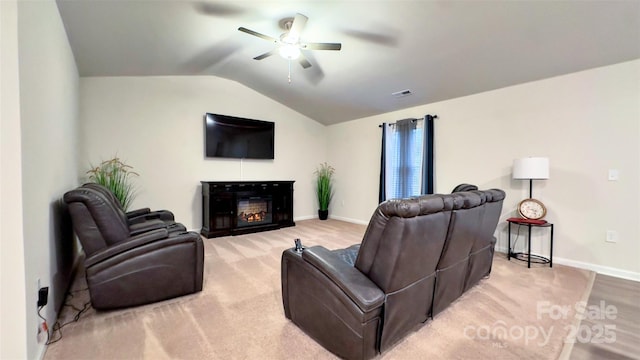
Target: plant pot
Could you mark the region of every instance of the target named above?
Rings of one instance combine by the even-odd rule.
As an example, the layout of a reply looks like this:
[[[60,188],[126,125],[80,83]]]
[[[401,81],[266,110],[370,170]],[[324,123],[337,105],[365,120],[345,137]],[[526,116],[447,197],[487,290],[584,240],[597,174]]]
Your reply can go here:
[[[328,210],[318,210],[318,216],[320,220],[327,220],[328,216]]]

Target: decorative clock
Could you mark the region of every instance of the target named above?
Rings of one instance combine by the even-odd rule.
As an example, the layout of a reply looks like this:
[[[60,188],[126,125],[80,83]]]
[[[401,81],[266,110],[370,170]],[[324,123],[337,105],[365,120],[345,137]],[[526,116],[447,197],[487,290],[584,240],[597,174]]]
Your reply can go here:
[[[518,212],[523,218],[536,220],[541,219],[545,216],[547,211],[545,205],[540,201],[535,199],[529,198],[530,199],[525,199],[521,201],[518,205]]]

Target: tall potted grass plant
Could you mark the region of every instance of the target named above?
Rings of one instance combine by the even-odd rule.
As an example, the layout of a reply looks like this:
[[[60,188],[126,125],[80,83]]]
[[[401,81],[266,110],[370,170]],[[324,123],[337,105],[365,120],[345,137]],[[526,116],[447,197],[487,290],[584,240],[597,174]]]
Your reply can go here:
[[[328,213],[329,205],[333,196],[332,177],[335,171],[335,169],[325,162],[321,164],[315,171],[316,177],[316,193],[319,207],[318,214],[320,220],[326,220],[328,217]]]
[[[90,180],[106,187],[116,196],[125,211],[128,209],[135,196],[135,190],[130,177],[139,175],[133,171],[133,168],[125,163],[117,157],[104,161],[97,166],[91,165],[92,169],[87,172]]]

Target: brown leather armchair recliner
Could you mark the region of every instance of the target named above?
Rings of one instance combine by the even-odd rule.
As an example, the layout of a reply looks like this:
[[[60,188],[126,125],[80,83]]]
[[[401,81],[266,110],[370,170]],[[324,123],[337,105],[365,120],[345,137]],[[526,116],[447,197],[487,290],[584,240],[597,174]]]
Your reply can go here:
[[[89,187],[79,187],[64,194],[64,200],[68,205],[74,229],[86,254],[84,262],[87,282],[93,307],[97,309],[111,309],[146,304],[196,292],[202,290],[204,254],[203,243],[200,235],[194,232],[176,231],[168,228],[166,223],[159,219],[145,221],[143,224],[130,225],[124,213],[118,210],[108,198],[97,190]]]
[[[490,272],[495,240],[492,235],[496,228],[505,194],[501,189],[482,191],[466,191],[445,195],[428,195],[407,199],[391,200],[381,203],[373,214],[361,243],[342,250],[329,250],[321,246],[312,246],[301,250],[289,249],[282,253],[282,293],[285,316],[328,350],[345,359],[368,359],[390,348],[418,326],[443,309]]]

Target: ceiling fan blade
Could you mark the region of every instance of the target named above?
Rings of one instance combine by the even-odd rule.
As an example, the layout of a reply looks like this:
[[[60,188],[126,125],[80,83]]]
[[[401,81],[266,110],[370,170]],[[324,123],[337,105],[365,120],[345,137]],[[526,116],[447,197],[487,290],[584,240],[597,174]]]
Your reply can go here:
[[[385,46],[394,47],[398,45],[398,39],[396,36],[383,33],[371,32],[363,31],[352,29],[342,30],[342,33],[357,39]]]
[[[308,50],[341,50],[341,43],[308,43],[304,44],[300,44],[302,48]]]
[[[237,51],[240,50],[240,46],[229,42],[225,40],[214,45],[196,54],[187,61],[181,64],[184,70],[192,74],[202,74],[210,68],[218,64],[223,62]]]
[[[308,18],[304,15],[297,13],[294,18],[291,28],[288,33],[288,37],[293,41],[296,42],[299,40],[300,36],[301,33],[306,24]]]
[[[234,5],[228,4],[217,4],[205,2],[195,2],[194,6],[198,12],[205,15],[222,16],[236,16],[241,15],[247,11],[240,7]]]
[[[239,27],[238,30],[245,33],[256,36],[269,41],[276,43],[278,43],[278,40],[274,38],[257,32],[243,27]]]
[[[261,60],[270,56],[274,55],[276,52],[276,50],[275,49],[268,52],[255,57],[254,56],[254,60]]]
[[[305,56],[309,63],[314,65],[303,70],[302,74],[309,83],[314,85],[318,85],[323,80],[325,75],[320,62],[316,59],[315,54],[318,53],[310,52],[305,52]]]
[[[312,66],[311,64],[306,58],[303,54],[300,54],[298,58],[298,61],[304,69],[306,69]]]

